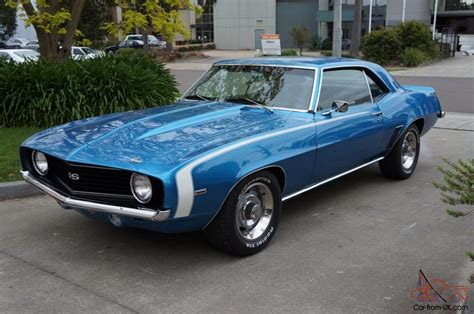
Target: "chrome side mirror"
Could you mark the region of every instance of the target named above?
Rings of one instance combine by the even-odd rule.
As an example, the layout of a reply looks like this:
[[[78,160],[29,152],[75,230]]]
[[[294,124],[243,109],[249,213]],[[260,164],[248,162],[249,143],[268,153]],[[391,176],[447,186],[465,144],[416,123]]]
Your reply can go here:
[[[322,112],[322,115],[325,116],[329,115],[333,112],[337,111],[342,113],[347,112],[350,104],[346,101],[342,100],[334,100],[332,104],[332,109]]]

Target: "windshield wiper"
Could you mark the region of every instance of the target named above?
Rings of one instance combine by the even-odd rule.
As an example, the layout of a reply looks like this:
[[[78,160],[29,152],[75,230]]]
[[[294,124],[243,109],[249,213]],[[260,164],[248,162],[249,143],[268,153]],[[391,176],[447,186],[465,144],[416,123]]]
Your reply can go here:
[[[188,95],[183,98],[186,99],[190,99],[197,100],[195,99],[199,100],[208,101],[213,100],[212,98],[200,95],[195,93],[195,94]]]
[[[229,98],[225,99],[225,101],[236,102],[245,102],[258,107],[266,110],[272,113],[273,113],[273,109],[270,108],[266,106],[261,102],[245,97],[241,97],[243,98]]]

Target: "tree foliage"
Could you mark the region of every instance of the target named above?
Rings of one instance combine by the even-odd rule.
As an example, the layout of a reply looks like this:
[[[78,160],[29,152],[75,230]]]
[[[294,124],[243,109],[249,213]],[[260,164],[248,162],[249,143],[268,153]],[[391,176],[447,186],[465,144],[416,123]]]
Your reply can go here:
[[[291,29],[289,33],[292,38],[294,44],[300,51],[300,55],[302,55],[302,51],[305,44],[309,42],[311,38],[311,36],[310,32],[306,26],[301,25],[299,26],[295,26]]]
[[[446,209],[447,213],[452,216],[457,218],[460,217],[465,216],[474,212],[474,187],[474,159],[470,159],[466,161],[459,160],[455,163],[451,162],[445,158],[444,160],[447,165],[447,168],[439,167],[439,169],[443,175],[443,183],[434,183],[434,186],[441,191],[441,198],[442,202],[450,206],[455,207],[460,205],[468,208],[468,211],[456,210],[452,208]],[[467,251],[466,255],[474,262],[474,251]]]
[[[101,28],[104,22],[111,20],[111,15],[110,8],[115,2],[111,0],[87,0],[84,5],[84,6],[78,26],[78,28],[83,35],[83,37],[92,41],[102,40],[108,34]],[[72,3],[68,6],[72,8]]]
[[[25,21],[26,26],[33,26],[37,34],[40,48],[40,52],[43,58],[54,59],[64,59],[68,57],[75,37],[85,0],[73,0],[72,7],[68,7],[68,1],[64,0],[37,0],[34,6],[31,0],[6,0],[7,5],[13,9],[22,11],[20,15]],[[60,40],[62,49],[58,49]]]
[[[104,28],[107,32],[115,35],[121,32],[126,33],[138,30],[144,35],[144,45],[147,50],[148,42],[146,39],[148,35],[153,32],[157,33],[168,42],[173,42],[177,32],[186,38],[190,36],[189,30],[184,25],[180,15],[180,10],[187,9],[192,9],[199,13],[201,12],[200,6],[191,4],[189,0],[117,0],[117,4],[122,10],[122,21],[118,24],[111,22],[105,23]]]
[[[8,36],[12,36],[15,30],[17,25],[16,20],[16,10],[15,10],[8,6],[7,5],[5,0],[0,0],[0,25],[4,27],[5,32]]]

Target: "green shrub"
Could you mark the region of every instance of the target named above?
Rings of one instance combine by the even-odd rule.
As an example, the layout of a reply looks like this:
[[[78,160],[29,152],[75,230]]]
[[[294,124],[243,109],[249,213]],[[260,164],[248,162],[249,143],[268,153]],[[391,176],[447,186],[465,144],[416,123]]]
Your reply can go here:
[[[394,61],[398,60],[399,55],[402,45],[399,38],[397,31],[394,29],[379,29],[381,30],[376,30],[366,35],[362,38],[362,42],[361,49],[365,59],[384,65]]]
[[[374,31],[364,36],[362,40],[362,50],[365,59],[379,63],[386,64],[400,61],[406,65],[405,61],[414,66],[419,62],[421,63],[439,57],[439,49],[435,41],[432,40],[432,35],[429,28],[423,23],[415,21],[411,21],[402,23],[391,29],[382,29]],[[414,49],[419,51],[407,50],[409,48]],[[423,56],[419,53],[422,52]]]
[[[399,37],[402,47],[402,52],[407,48],[413,48],[418,49],[424,51],[427,56],[431,59],[437,58],[439,55],[439,49],[435,41],[432,40],[432,35],[431,31],[428,26],[423,23],[416,21],[410,21],[397,25],[395,28]]]
[[[315,51],[319,49],[321,45],[322,42],[320,38],[316,35],[312,37],[310,41],[310,49],[311,51]]]
[[[403,52],[400,57],[400,60],[403,65],[411,67],[420,65],[421,64],[430,60],[430,58],[427,54],[420,50],[415,48],[406,48]]]
[[[62,63],[43,60],[36,63],[32,62],[17,64],[0,61],[0,125],[5,127],[22,126],[46,127],[88,117],[110,113],[144,108],[163,105],[173,102],[178,94],[175,80],[169,72],[163,65],[150,57],[137,53],[124,53],[114,56],[107,56],[103,58],[79,61],[70,60]]]
[[[281,52],[281,56],[297,56],[298,54],[296,50],[292,49],[286,49]]]
[[[332,40],[331,38],[327,38],[325,39],[321,42],[320,49],[323,50],[332,50]]]
[[[424,50],[430,47],[432,42],[432,35],[429,28],[424,24],[420,22],[414,21],[410,21],[399,24],[394,28],[398,35],[400,40],[402,49],[411,48],[422,49]]]

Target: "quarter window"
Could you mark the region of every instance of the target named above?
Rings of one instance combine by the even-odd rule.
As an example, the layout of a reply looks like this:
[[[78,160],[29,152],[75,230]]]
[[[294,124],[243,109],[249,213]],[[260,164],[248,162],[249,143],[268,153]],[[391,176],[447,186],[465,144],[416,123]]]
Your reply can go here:
[[[383,97],[386,93],[387,92],[386,88],[387,87],[383,88],[373,80],[370,76],[371,75],[367,75],[367,78],[370,89],[372,96],[374,102],[376,102]]]
[[[331,109],[332,103],[336,100],[342,100],[347,102],[352,105],[354,105],[371,102],[371,98],[364,72],[357,69],[339,69],[337,70],[327,70],[323,72],[322,84],[321,86],[318,105],[318,110],[324,110]]]

